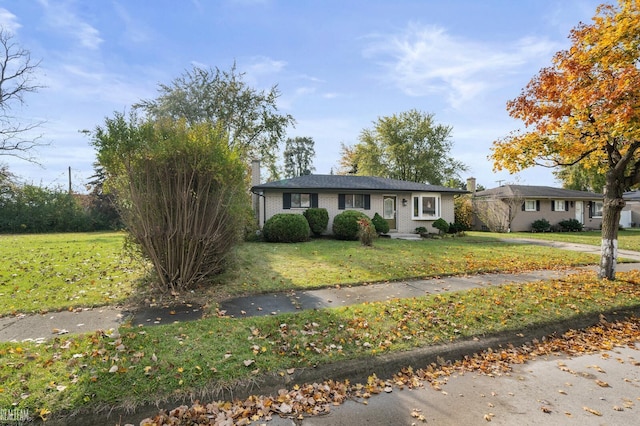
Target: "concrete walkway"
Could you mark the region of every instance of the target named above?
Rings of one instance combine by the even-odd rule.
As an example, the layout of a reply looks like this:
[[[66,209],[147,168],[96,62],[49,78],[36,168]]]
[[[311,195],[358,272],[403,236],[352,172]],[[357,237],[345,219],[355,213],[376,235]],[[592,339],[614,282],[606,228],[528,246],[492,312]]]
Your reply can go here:
[[[596,270],[596,265],[567,271],[544,270],[505,274],[485,274],[383,283],[361,286],[339,286],[315,290],[268,294],[234,298],[220,303],[220,309],[230,316],[238,317],[274,315],[308,309],[317,309],[399,298],[407,298],[480,287],[493,286],[511,282],[519,283],[558,278],[579,270]],[[117,333],[118,328],[124,321],[130,321],[135,325],[149,326],[201,319],[202,313],[199,306],[178,306],[152,307],[130,312],[118,307],[102,307],[33,315],[20,315],[0,318],[0,341],[44,341],[60,335],[71,333],[84,333],[100,330],[110,333]],[[537,240],[525,240],[505,239],[505,241],[544,245],[561,249],[599,254],[599,247]],[[618,264],[617,271],[626,271],[640,267],[640,253],[620,250],[620,257],[638,261],[639,263]],[[396,234],[394,238],[415,238],[414,234]]]

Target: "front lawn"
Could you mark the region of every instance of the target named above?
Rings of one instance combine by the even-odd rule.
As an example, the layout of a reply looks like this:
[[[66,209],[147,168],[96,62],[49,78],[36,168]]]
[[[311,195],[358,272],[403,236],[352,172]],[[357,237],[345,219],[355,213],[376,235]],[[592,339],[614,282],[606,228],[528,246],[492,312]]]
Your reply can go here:
[[[143,268],[127,256],[123,248],[124,233],[78,233],[11,235],[0,235],[0,316],[17,313],[27,313],[122,303],[130,296],[136,283],[144,274]]]
[[[483,236],[501,238],[517,238],[536,239],[574,243],[585,244],[597,246],[601,246],[601,231],[585,231],[583,232],[549,232],[539,233],[525,232],[503,233],[470,232],[469,234],[475,236]],[[640,229],[625,229],[619,231],[618,242],[619,249],[631,250],[640,252]]]
[[[558,268],[598,263],[597,256],[537,246],[503,242],[489,235],[414,241],[378,239],[372,247],[362,247],[359,242],[324,239],[294,244],[244,243],[237,248],[234,264],[213,286],[205,286],[192,294],[203,302],[214,302],[229,295],[250,294],[297,289],[309,289],[335,285],[356,285],[370,282],[500,271],[509,272],[550,268]],[[59,310],[81,307],[123,303],[132,293],[145,273],[141,265],[128,258],[123,248],[124,233],[88,233],[84,234],[57,234],[0,236],[0,315]]]
[[[221,289],[226,295],[252,294],[293,289],[311,289],[335,285],[358,284],[385,281],[493,272],[515,272],[540,269],[552,269],[598,263],[598,256],[532,245],[526,245],[501,241],[498,234],[488,235],[479,234],[473,236],[415,241],[388,239],[377,239],[372,247],[363,247],[357,242],[322,239],[294,244],[246,243],[239,247],[237,253],[237,262],[233,270],[220,278]]]

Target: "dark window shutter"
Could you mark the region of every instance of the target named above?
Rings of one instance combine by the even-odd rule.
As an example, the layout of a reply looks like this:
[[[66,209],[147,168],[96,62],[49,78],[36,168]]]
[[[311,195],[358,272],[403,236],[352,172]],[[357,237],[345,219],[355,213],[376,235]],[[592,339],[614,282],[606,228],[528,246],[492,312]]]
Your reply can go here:
[[[536,203],[536,211],[540,211],[540,200],[537,200]]]
[[[525,211],[526,209],[526,202],[523,202],[521,208],[522,211]]]
[[[555,211],[555,200],[551,200],[551,211]]]
[[[312,193],[311,195],[310,193],[311,199],[311,207],[314,208],[318,208],[318,194],[316,193]]]
[[[590,201],[588,202],[589,218],[593,218],[594,208],[594,203]]]
[[[569,200],[565,200],[565,211],[569,211],[569,202],[570,204]]]
[[[283,193],[283,209],[291,209],[291,193]]]
[[[344,210],[345,208],[345,194],[338,194],[338,209],[340,210]]]
[[[364,209],[366,210],[370,210],[371,207],[370,194],[365,194],[364,197]]]

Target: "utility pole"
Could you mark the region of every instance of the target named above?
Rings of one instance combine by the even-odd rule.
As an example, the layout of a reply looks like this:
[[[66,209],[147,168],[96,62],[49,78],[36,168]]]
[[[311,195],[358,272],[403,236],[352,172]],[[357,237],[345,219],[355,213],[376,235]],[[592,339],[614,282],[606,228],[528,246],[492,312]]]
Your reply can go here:
[[[71,172],[71,168],[69,165],[68,170],[68,190],[70,196],[72,193],[72,181]]]

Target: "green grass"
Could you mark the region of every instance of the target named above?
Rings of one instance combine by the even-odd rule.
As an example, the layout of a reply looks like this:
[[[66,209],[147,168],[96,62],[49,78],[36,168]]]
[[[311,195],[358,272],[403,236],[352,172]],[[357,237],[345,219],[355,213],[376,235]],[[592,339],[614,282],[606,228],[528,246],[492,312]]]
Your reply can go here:
[[[139,264],[134,263],[125,255],[123,249],[124,233],[72,233],[68,234],[0,235],[0,316],[20,312],[25,313],[104,305],[123,302],[131,293],[135,284],[143,275],[143,271]]]
[[[503,242],[487,234],[462,238],[448,238],[437,240],[410,241],[378,239],[372,247],[363,247],[357,242],[322,239],[295,244],[244,243],[238,247],[235,262],[228,273],[220,277],[215,285],[203,287],[193,294],[205,304],[230,295],[250,294],[297,289],[308,289],[347,284],[354,285],[371,282],[498,271],[511,272],[549,268],[557,268],[597,263],[597,256],[537,246]],[[129,298],[144,275],[143,268],[125,255],[123,248],[124,233],[88,233],[84,234],[59,234],[0,236],[0,315],[56,310],[121,303]]]
[[[36,416],[40,412],[116,406],[132,407],[145,402],[151,402],[172,396],[192,394],[204,401],[213,390],[254,379],[261,374],[288,374],[287,370],[398,351],[501,331],[520,330],[553,321],[568,320],[576,315],[640,306],[640,272],[622,273],[617,281],[598,281],[593,274],[575,275],[559,280],[518,285],[514,284],[410,299],[403,299],[275,316],[237,319],[225,318],[210,318],[195,322],[143,328],[121,327],[121,337],[110,337],[100,333],[78,336],[64,336],[47,343],[0,343],[0,406],[24,408]]]
[[[484,235],[499,238],[522,238],[566,242],[600,246],[601,242],[601,231],[586,231],[584,232],[570,232],[548,233],[515,232],[513,233],[496,233],[470,232],[469,235],[478,236]],[[619,249],[631,250],[640,252],[640,229],[627,229],[619,231],[618,244]]]
[[[349,242],[324,239],[295,244],[246,243],[237,249],[237,262],[232,271],[222,276],[218,283],[225,285],[221,289],[228,295],[261,293],[265,292],[317,288],[339,284],[356,284],[383,281],[501,271],[506,272],[566,267],[598,263],[597,256],[538,246],[498,241],[499,235],[480,234],[461,238],[428,239],[420,241],[407,241],[391,239],[378,239],[371,248],[361,246],[358,242]]]

